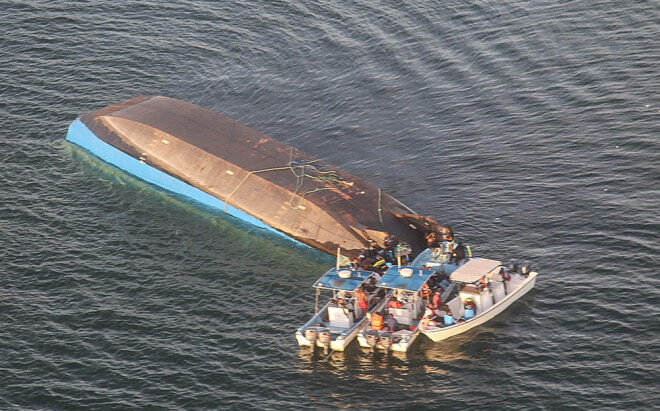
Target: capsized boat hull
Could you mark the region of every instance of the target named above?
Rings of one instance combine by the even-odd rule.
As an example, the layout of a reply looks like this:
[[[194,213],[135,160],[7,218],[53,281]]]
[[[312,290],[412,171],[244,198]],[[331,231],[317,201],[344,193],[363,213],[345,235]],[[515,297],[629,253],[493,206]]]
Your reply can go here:
[[[221,210],[263,228],[275,231],[322,251],[332,254],[341,246],[344,256],[355,257],[372,239],[381,245],[386,234],[391,234],[411,245],[413,256],[425,249],[424,231],[436,224],[433,220],[415,215],[412,210],[367,182],[224,116],[190,103],[159,96],[140,96],[81,116],[71,124],[66,138],[104,160],[148,182]],[[414,216],[417,226],[407,221]]]
[[[435,342],[440,341],[465,332],[485,323],[494,318],[516,301],[522,297],[534,287],[536,278],[538,274],[532,271],[527,278],[513,291],[500,301],[489,308],[481,314],[467,321],[455,324],[451,326],[439,328],[435,328],[428,330],[421,330],[422,333]]]

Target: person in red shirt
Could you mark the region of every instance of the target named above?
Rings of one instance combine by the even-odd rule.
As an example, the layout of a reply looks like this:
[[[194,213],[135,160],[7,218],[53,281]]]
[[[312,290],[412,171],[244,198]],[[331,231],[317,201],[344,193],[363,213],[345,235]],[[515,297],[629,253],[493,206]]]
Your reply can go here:
[[[440,291],[436,291],[433,296],[432,302],[434,307],[437,309],[442,309],[440,308],[444,306],[444,303],[441,297],[441,295]]]

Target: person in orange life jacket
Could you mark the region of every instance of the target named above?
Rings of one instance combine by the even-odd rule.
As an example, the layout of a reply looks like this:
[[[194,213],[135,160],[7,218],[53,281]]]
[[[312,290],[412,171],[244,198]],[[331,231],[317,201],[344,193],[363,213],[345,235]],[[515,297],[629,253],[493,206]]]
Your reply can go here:
[[[449,326],[455,324],[455,320],[450,311],[447,311],[444,317],[444,322],[445,326]]]
[[[471,298],[467,297],[464,303],[465,313],[465,319],[467,320],[473,317],[475,313],[475,305]]]
[[[364,285],[361,285],[355,292],[355,296],[356,300],[358,303],[359,307],[363,310],[367,310],[367,305],[368,297],[365,291],[364,290]]]
[[[390,313],[388,318],[385,321],[387,327],[390,331],[395,332],[399,330],[399,326],[398,321],[394,318],[393,314]]]
[[[383,316],[377,312],[371,315],[371,328],[377,331],[378,331],[382,330],[383,326]]]
[[[388,305],[388,307],[398,309],[402,307],[402,303],[397,299],[394,297],[392,297],[389,302]]]
[[[420,294],[422,298],[426,299],[427,303],[429,303],[431,302],[430,295],[431,297],[431,292],[430,288],[427,283],[424,283],[421,289],[421,290]]]

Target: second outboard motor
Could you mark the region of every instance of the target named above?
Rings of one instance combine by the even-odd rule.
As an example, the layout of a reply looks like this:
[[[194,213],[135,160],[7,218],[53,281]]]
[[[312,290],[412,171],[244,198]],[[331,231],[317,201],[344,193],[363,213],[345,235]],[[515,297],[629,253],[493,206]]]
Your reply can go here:
[[[379,338],[379,332],[375,330],[371,329],[371,330],[366,331],[365,336],[366,342],[371,348],[371,352],[375,351]]]
[[[518,273],[519,268],[519,264],[517,260],[513,259],[509,261],[508,267],[508,271],[511,273]]]
[[[318,340],[320,343],[324,348],[324,353],[326,354],[328,353],[331,341],[331,333],[329,329],[328,328],[324,328],[318,331]]]
[[[386,353],[390,352],[393,341],[392,340],[392,333],[390,332],[385,332],[380,336],[379,343],[380,347],[384,349]]]
[[[527,276],[531,273],[532,269],[532,266],[530,262],[526,261],[520,264],[520,272],[523,276]]]
[[[318,336],[317,329],[314,325],[314,327],[310,327],[306,329],[305,328],[304,337],[310,342],[310,346],[312,350],[314,350]]]

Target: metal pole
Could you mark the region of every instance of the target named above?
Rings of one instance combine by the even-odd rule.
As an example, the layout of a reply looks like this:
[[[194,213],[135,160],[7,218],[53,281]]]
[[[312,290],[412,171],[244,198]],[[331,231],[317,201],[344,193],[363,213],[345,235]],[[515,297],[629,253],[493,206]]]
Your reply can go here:
[[[315,313],[315,315],[318,314],[318,300],[320,292],[320,290],[318,287],[316,290]]]

